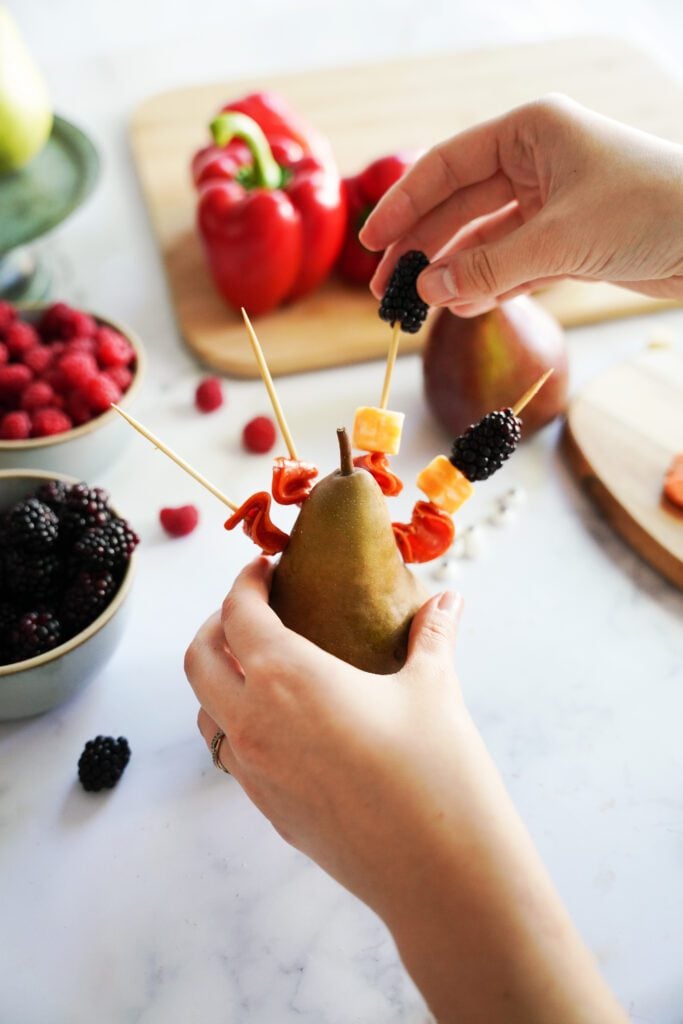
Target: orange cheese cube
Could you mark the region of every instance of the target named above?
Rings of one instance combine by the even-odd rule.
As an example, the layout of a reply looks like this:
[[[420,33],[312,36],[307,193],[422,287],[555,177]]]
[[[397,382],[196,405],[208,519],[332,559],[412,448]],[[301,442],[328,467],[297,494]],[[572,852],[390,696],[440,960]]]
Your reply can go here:
[[[371,407],[359,407],[355,414],[352,439],[354,448],[370,452],[381,452],[391,455],[397,454],[399,450],[402,428],[405,414],[389,410]]]
[[[430,501],[449,513],[455,512],[472,494],[474,490],[472,483],[444,455],[439,455],[434,459],[422,470],[417,479],[417,487],[424,492]]]

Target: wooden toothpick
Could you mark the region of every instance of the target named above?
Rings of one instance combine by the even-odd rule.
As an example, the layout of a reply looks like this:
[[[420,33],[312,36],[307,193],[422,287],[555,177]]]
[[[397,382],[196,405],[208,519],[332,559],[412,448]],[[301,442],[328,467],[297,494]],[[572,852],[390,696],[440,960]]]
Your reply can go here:
[[[289,452],[290,458],[294,460],[298,459],[297,452],[282,409],[259,341],[247,314],[246,310],[242,306],[241,310],[254,354],[264,383],[269,395],[273,410]]]
[[[545,373],[526,391],[512,408],[513,413],[516,417],[535,396],[551,375],[553,372],[553,367]]]
[[[386,409],[387,407],[393,371],[399,345],[401,326],[399,320],[394,324],[392,337],[387,358],[387,362],[384,381],[380,401],[380,409]]]
[[[207,479],[157,437],[142,424],[127,413],[117,405],[112,403],[111,407],[137,431],[151,442],[157,448],[167,456],[223,503],[234,512],[240,507],[229,499]]]

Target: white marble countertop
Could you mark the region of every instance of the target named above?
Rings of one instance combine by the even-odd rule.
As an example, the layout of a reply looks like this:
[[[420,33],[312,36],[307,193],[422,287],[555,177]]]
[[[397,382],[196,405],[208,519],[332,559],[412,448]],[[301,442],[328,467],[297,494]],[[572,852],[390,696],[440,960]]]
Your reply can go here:
[[[253,548],[245,537],[224,535],[222,508],[137,437],[122,460],[100,479],[143,536],[131,620],[124,641],[101,676],[75,701],[43,717],[0,727],[0,1017],[3,1024],[183,1024],[214,1021],[224,1024],[424,1024],[429,1014],[400,965],[390,936],[370,912],[280,840],[231,779],[215,771],[195,727],[195,701],[183,677],[182,654],[196,627],[217,604]],[[683,1009],[683,825],[681,729],[683,706],[683,599],[613,536],[581,494],[558,454],[555,425],[526,445],[462,512],[462,525],[481,518],[501,491],[521,482],[529,499],[516,524],[492,532],[489,557],[461,564],[457,584],[467,599],[457,663],[468,703],[573,917],[634,1022],[680,1024]],[[259,382],[228,382],[225,408],[206,418],[194,413],[191,396],[201,372],[179,343],[159,261],[141,202],[125,135],[126,117],[141,98],[170,86],[231,75],[442,49],[615,29],[654,48],[671,67],[680,66],[683,15],[676,4],[579,3],[553,14],[532,0],[505,8],[489,0],[477,5],[426,3],[416,18],[414,3],[345,3],[343,11],[310,2],[196,3],[182,13],[163,3],[100,5],[78,0],[9,2],[46,70],[58,109],[86,126],[103,150],[102,182],[88,204],[41,247],[52,264],[59,296],[118,317],[138,330],[150,354],[150,369],[137,414],[229,492],[248,494],[269,479],[269,458],[242,455],[237,438],[246,419],[268,406]],[[323,466],[331,465],[334,427],[351,417],[359,396],[375,389],[382,370],[378,363],[283,379],[278,388],[300,448]],[[666,327],[683,348],[683,311],[571,331],[572,385],[641,348],[653,333]],[[397,365],[393,397],[407,415],[400,469],[407,480],[444,443],[423,406],[418,358],[408,356]],[[99,798],[82,793],[75,766],[85,740],[98,733],[127,734],[134,754],[116,790]],[[170,541],[157,525],[159,507],[193,501],[201,508],[201,527],[187,540]],[[398,499],[400,514],[409,511],[411,495]]]

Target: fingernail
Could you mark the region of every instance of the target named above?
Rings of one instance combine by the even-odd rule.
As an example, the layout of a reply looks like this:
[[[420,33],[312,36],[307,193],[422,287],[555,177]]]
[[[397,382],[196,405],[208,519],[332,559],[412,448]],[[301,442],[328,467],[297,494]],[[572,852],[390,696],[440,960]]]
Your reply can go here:
[[[438,305],[453,300],[456,296],[456,288],[449,266],[429,268],[421,274],[418,280],[418,290],[424,301],[431,305]]]
[[[463,604],[463,600],[460,594],[452,591],[444,591],[441,595],[437,603],[437,609],[443,612],[454,615],[459,615]]]

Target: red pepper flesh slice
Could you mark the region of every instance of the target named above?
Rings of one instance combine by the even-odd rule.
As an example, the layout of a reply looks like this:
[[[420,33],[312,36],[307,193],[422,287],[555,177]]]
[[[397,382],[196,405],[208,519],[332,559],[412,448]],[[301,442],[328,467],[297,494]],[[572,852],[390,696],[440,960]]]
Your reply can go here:
[[[452,517],[431,502],[418,500],[414,507],[410,524],[392,523],[395,539],[405,563],[420,563],[430,561],[445,553],[452,544],[455,534],[455,528]]]
[[[283,505],[300,504],[306,500],[310,493],[313,485],[312,481],[318,476],[318,469],[313,463],[281,457],[274,459],[271,491],[275,501]]]
[[[353,458],[354,466],[367,470],[374,478],[385,496],[390,497],[398,495],[403,490],[403,482],[389,468],[388,456],[381,452],[373,452]]]
[[[283,551],[289,543],[289,536],[272,523],[269,514],[271,502],[271,495],[265,491],[256,493],[247,499],[224,524],[227,530],[233,529],[242,521],[244,531],[266,555],[272,555]]]

